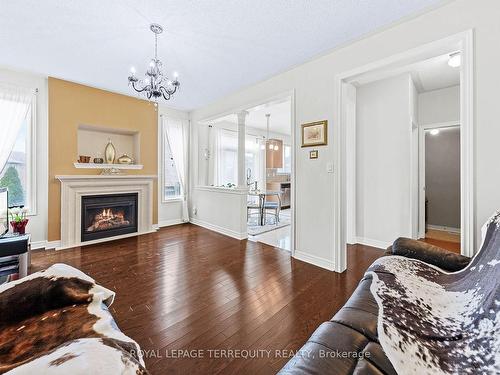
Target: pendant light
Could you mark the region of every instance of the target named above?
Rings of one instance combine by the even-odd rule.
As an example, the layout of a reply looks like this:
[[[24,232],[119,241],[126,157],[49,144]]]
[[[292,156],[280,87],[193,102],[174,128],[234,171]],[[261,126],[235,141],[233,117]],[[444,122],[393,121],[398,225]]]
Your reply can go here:
[[[269,150],[273,150],[274,149],[273,144],[272,144],[270,139],[269,138],[270,119],[271,114],[267,113],[269,114],[265,114],[267,123],[267,130],[266,143],[268,143],[268,146]]]
[[[267,124],[267,139],[268,147],[270,151],[277,151],[279,150],[279,146],[275,140],[269,138],[270,119],[271,114],[266,114]]]

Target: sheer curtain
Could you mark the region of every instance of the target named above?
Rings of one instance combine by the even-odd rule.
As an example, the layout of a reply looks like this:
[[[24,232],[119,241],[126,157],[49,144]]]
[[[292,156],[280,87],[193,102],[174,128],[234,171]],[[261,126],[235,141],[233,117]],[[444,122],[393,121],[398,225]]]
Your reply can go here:
[[[0,173],[3,169],[15,144],[21,126],[29,110],[33,95],[33,91],[28,89],[8,86],[0,86]]]
[[[185,223],[189,221],[189,217],[187,201],[187,168],[188,156],[187,152],[188,136],[188,126],[187,121],[173,118],[167,118],[162,115],[162,120],[164,132],[165,142],[167,142],[170,147],[177,171],[178,177],[182,192],[182,219]]]
[[[218,151],[219,147],[219,129],[214,126],[210,126],[208,130],[209,154],[210,155],[208,163],[208,184],[210,185],[217,186],[219,179],[218,167],[219,153]]]
[[[217,150],[217,180],[216,185],[219,186],[226,185],[229,183],[236,185],[237,184],[238,152],[238,137],[237,132],[225,129],[218,129]]]

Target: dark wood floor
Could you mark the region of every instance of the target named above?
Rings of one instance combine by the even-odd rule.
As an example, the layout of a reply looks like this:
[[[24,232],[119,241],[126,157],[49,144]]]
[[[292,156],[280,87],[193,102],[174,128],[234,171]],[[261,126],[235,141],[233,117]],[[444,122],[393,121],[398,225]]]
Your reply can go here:
[[[275,350],[298,350],[319,324],[331,318],[350,296],[367,267],[382,254],[382,250],[356,245],[348,250],[348,270],[340,275],[291,258],[288,252],[258,243],[236,240],[190,224],[161,229],[158,233],[108,243],[60,251],[35,251],[32,257],[32,272],[58,262],[67,263],[80,269],[117,294],[111,310],[119,327],[129,336],[138,341],[143,349],[151,351],[145,363],[152,374],[210,374],[214,373],[235,374],[275,374],[289,359],[275,356]],[[249,350],[271,350],[271,355],[255,359],[209,358],[223,352],[208,351],[218,349]],[[178,350],[200,350],[204,358],[194,359],[166,358],[186,354]]]
[[[455,253],[460,254],[461,252],[461,244],[456,242],[445,241],[436,239],[428,238],[423,238],[425,239],[421,239],[421,241],[437,246]]]

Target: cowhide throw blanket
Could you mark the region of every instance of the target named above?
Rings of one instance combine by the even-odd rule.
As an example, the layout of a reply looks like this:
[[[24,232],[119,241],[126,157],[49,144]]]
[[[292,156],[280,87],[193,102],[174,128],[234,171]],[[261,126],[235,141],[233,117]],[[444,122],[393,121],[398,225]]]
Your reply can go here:
[[[0,373],[15,374],[83,374],[147,374],[138,344],[122,333],[117,327],[107,308],[114,300],[114,292],[96,284],[94,280],[75,268],[62,264],[56,264],[44,271],[38,272],[17,281],[0,285]]]
[[[384,257],[375,262],[366,273],[373,275],[371,290],[379,306],[378,332],[381,345],[398,374],[500,374],[500,213],[497,212],[483,227],[483,243],[480,250],[465,269],[454,273],[447,273],[438,268],[419,261],[396,256]]]

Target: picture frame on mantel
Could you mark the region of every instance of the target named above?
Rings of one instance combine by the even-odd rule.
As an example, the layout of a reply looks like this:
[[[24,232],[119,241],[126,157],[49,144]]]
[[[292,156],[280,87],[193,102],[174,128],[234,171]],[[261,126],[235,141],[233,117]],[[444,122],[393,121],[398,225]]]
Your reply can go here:
[[[304,124],[301,125],[302,141],[301,147],[311,147],[327,145],[327,136],[328,120],[323,120]]]

